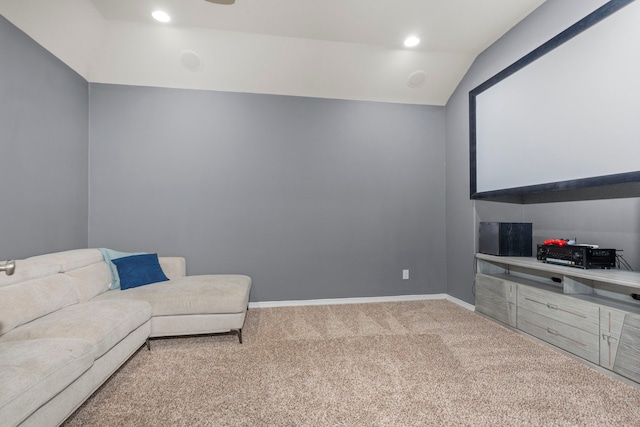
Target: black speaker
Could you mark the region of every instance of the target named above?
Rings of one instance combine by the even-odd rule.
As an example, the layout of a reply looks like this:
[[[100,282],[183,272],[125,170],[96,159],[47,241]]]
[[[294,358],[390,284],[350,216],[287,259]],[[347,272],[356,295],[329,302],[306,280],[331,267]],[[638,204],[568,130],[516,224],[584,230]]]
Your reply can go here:
[[[532,223],[517,223],[495,222],[481,222],[479,230],[479,253],[502,256],[515,256],[532,257]]]

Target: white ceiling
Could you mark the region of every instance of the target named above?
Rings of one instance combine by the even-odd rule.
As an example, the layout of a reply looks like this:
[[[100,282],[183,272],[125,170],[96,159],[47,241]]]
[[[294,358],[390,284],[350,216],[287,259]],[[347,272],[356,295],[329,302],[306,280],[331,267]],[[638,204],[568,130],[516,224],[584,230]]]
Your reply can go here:
[[[444,105],[477,55],[545,1],[543,0],[236,0],[235,5],[219,5],[200,0],[9,0],[0,0],[0,13],[91,82],[247,92],[436,105]],[[173,16],[169,24],[156,23],[149,14],[156,9],[161,9]],[[416,48],[405,48],[402,43],[407,35],[417,35],[423,42]],[[423,72],[426,80],[416,87],[408,84],[408,77]]]
[[[401,48],[403,41],[408,34],[418,35],[423,41],[418,49],[464,53],[479,53],[539,5],[543,1],[519,0],[297,0],[237,0],[234,5],[217,5],[200,0],[90,0],[106,19],[148,23],[154,22],[149,11],[160,9],[170,13],[173,25],[205,28],[268,35],[361,44],[394,49]]]

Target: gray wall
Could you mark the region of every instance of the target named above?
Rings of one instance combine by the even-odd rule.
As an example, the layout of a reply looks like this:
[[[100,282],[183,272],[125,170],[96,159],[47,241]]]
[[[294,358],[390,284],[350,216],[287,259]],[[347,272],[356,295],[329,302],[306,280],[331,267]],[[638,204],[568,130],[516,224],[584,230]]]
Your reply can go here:
[[[444,108],[278,96],[91,84],[89,245],[128,251],[156,251],[163,255],[186,256],[188,274],[243,273],[253,276],[252,301],[259,301],[440,293],[446,291],[445,262]],[[410,280],[401,280],[402,269],[410,269]]]
[[[1,185],[0,220],[0,260],[24,257],[63,250],[86,247],[88,239],[88,163],[88,83],[82,78],[0,15],[0,133],[0,181]]]
[[[475,301],[472,293],[473,275],[473,258],[476,248],[477,222],[482,221],[533,221],[534,233],[534,245],[548,238],[577,237],[579,242],[592,243],[624,250],[623,255],[635,269],[640,269],[640,199],[636,198],[519,205],[482,201],[473,202],[469,198],[469,153],[468,92],[481,83],[603,4],[604,0],[548,0],[542,6],[479,56],[447,104],[446,117],[447,147],[446,153],[447,165],[446,181],[447,195],[447,267],[448,293],[469,302]]]
[[[468,91],[603,4],[605,0],[549,0],[478,58],[445,108],[272,96],[100,85],[90,85],[0,16],[0,141],[0,177],[3,183],[3,201],[0,205],[0,260],[80,247],[101,246],[187,256],[189,274],[220,273],[247,273],[254,277],[253,301],[435,293],[445,292],[472,303],[473,263],[478,221],[533,221],[535,244],[549,237],[578,237],[579,241],[617,247],[634,267],[640,268],[640,198],[520,205],[469,200]],[[411,269],[411,280],[401,281],[401,269]],[[90,137],[86,137],[90,89]],[[87,182],[89,157],[91,189]]]

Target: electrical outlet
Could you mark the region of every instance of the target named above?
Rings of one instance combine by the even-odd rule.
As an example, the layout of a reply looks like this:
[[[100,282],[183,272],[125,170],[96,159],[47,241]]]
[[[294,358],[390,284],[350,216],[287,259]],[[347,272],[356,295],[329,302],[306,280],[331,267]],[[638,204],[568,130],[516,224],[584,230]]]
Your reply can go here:
[[[402,279],[404,280],[408,280],[409,278],[409,271],[410,270],[406,269],[402,271]]]

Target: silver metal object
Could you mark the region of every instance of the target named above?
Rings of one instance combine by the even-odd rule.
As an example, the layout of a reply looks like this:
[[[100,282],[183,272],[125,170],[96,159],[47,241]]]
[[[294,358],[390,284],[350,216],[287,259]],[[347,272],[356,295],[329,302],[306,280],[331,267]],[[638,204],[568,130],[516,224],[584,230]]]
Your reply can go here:
[[[15,261],[11,260],[7,261],[6,261],[4,265],[0,267],[0,272],[4,271],[7,275],[11,275],[14,273],[15,269]]]

